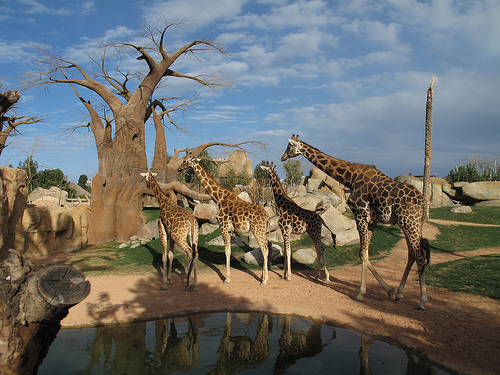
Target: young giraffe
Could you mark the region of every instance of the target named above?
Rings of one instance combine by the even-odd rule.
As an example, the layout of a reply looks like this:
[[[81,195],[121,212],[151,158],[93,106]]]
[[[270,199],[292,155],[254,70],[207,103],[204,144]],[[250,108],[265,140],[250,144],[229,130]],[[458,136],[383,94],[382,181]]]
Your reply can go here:
[[[224,283],[230,283],[231,232],[245,233],[252,232],[258,241],[264,260],[261,285],[266,285],[268,278],[268,247],[266,235],[270,219],[268,214],[262,206],[244,201],[240,198],[232,191],[223,187],[214,180],[202,166],[197,159],[189,154],[187,154],[184,161],[179,168],[179,172],[191,166],[207,192],[219,207],[219,211],[216,217],[220,227],[225,246],[226,264],[226,277]]]
[[[371,166],[349,162],[332,157],[299,140],[298,136],[292,135],[287,148],[280,160],[284,161],[298,155],[302,155],[324,172],[352,190],[347,203],[355,217],[360,237],[360,258],[362,262],[361,285],[357,300],[363,302],[366,289],[366,267],[370,270],[387,293],[391,297],[394,291],[380,276],[369,261],[368,249],[376,222],[398,224],[406,238],[408,249],[408,261],[396,295],[396,301],[404,298],[403,294],[407,278],[413,263],[417,263],[420,284],[421,300],[416,309],[424,310],[427,299],[424,271],[430,260],[430,247],[428,241],[422,237],[422,227],[425,216],[426,201],[422,194],[413,186],[396,181]]]
[[[157,199],[160,206],[159,234],[162,247],[162,260],[163,262],[161,291],[168,289],[167,284],[171,284],[171,274],[173,259],[173,253],[174,243],[178,244],[186,254],[188,258],[187,287],[192,291],[197,291],[197,269],[198,253],[197,249],[199,228],[197,220],[192,213],[188,210],[179,206],[168,197],[161,189],[154,177],[156,174],[149,171],[146,173],[140,173],[146,180],[147,187],[152,189]],[[186,240],[189,234],[191,247]],[[169,249],[167,246],[167,236],[170,243]],[[168,272],[167,269],[167,260],[168,262]]]
[[[267,165],[261,165],[262,169],[267,171],[271,179],[271,184],[275,200],[279,213],[278,224],[283,234],[285,253],[285,265],[283,278],[287,280],[291,280],[291,253],[290,236],[292,233],[297,234],[302,234],[307,232],[314,244],[317,254],[317,279],[319,279],[320,273],[320,264],[322,259],[325,272],[325,282],[330,282],[329,273],[326,265],[325,250],[321,241],[321,229],[323,224],[331,233],[333,241],[335,242],[336,235],[329,229],[320,215],[313,211],[307,210],[299,206],[291,199],[287,195],[282,186],[278,176],[275,171],[275,165],[267,163]]]

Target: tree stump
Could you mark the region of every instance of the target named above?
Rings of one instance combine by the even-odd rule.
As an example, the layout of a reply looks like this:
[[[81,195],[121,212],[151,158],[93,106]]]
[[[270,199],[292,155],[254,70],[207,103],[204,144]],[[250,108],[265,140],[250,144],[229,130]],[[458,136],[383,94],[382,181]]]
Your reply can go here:
[[[68,313],[69,308],[82,301],[90,292],[90,284],[82,273],[74,268],[62,265],[54,265],[43,267],[32,262],[20,255],[14,250],[9,250],[9,255],[0,265],[0,374],[31,374],[35,373],[60,328],[60,322]]]

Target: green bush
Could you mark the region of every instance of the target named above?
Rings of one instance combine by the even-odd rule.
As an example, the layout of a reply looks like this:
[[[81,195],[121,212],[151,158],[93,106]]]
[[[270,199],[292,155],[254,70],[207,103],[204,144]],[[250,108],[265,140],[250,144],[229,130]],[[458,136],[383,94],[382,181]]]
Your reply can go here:
[[[500,181],[500,170],[496,170],[490,167],[480,168],[477,162],[473,161],[475,162],[470,162],[465,165],[461,165],[457,167],[450,171],[446,178],[449,183],[460,182],[458,181],[465,182],[492,181]]]

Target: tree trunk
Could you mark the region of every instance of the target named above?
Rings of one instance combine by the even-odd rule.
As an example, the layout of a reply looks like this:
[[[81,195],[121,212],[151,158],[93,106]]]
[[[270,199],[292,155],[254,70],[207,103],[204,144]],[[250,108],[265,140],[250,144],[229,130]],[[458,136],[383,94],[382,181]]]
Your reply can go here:
[[[432,137],[432,111],[434,94],[433,87],[435,83],[435,79],[433,76],[431,83],[427,92],[426,110],[425,129],[425,149],[424,166],[423,189],[423,195],[427,202],[426,213],[426,219],[428,218],[430,205],[431,193],[430,173],[431,167],[431,159]]]
[[[98,145],[99,163],[99,171],[92,180],[92,192],[91,211],[89,220],[88,237],[89,243],[100,243],[114,240],[119,241],[128,241],[131,236],[137,235],[141,236],[145,233],[144,220],[142,213],[142,208],[144,188],[141,184],[142,180],[139,173],[147,171],[147,163],[145,146],[144,125],[140,116],[135,115],[136,118],[126,114],[115,119],[117,125],[114,139],[103,142],[95,141]]]
[[[69,308],[82,301],[90,292],[90,284],[82,273],[72,267],[61,265],[55,265],[43,267],[32,262],[18,254],[15,250],[10,250],[7,259],[0,264],[0,374],[32,374],[36,372],[47,352],[60,327],[60,321],[67,315]]]

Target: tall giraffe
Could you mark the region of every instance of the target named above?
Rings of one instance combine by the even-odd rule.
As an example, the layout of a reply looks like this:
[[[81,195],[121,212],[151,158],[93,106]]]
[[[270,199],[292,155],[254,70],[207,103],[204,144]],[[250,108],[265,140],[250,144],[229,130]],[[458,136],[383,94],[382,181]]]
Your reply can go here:
[[[146,173],[140,173],[146,180],[147,187],[152,189],[156,197],[160,207],[159,234],[162,247],[162,260],[163,264],[162,275],[162,283],[160,289],[164,290],[169,288],[166,285],[171,283],[171,274],[173,259],[173,253],[174,243],[178,244],[186,254],[188,258],[187,287],[192,291],[197,291],[197,270],[198,252],[197,248],[199,228],[197,220],[189,210],[179,206],[174,202],[162,191],[155,178],[156,173],[148,172]],[[190,238],[190,246],[186,240],[188,234]],[[167,248],[167,236],[171,244]],[[168,272],[167,269],[167,260],[168,262]]]
[[[278,224],[282,232],[284,242],[285,254],[284,279],[291,280],[291,251],[290,236],[292,233],[297,234],[302,234],[307,232],[314,244],[317,254],[317,279],[319,279],[320,273],[320,264],[322,259],[325,272],[325,281],[329,283],[329,272],[326,265],[325,250],[321,241],[321,229],[323,224],[331,233],[335,244],[336,235],[329,229],[320,215],[313,211],[307,210],[297,205],[293,200],[289,198],[282,186],[279,178],[275,171],[275,165],[267,163],[267,165],[261,165],[262,170],[266,170],[271,180],[271,184],[276,204],[279,214]]]
[[[179,168],[179,171],[192,167],[207,192],[219,207],[219,211],[216,217],[220,227],[225,246],[226,264],[226,277],[223,283],[230,283],[231,232],[245,233],[252,232],[258,241],[264,259],[261,285],[266,285],[268,278],[268,247],[266,235],[269,225],[270,218],[268,214],[262,206],[244,201],[240,198],[232,191],[219,185],[202,166],[198,160],[190,154],[187,154],[183,162]]]
[[[398,224],[406,238],[408,249],[408,261],[396,295],[396,300],[404,299],[403,294],[407,278],[413,263],[417,263],[420,285],[421,299],[416,309],[424,310],[427,299],[424,271],[430,260],[430,247],[427,239],[422,238],[422,228],[426,210],[426,201],[422,194],[413,186],[396,181],[371,166],[349,162],[332,157],[324,153],[300,140],[298,136],[292,135],[287,148],[281,159],[283,161],[302,154],[313,164],[330,176],[352,190],[347,203],[355,217],[360,237],[360,258],[362,262],[361,285],[357,300],[364,301],[364,295],[366,291],[366,269],[369,269],[386,292],[391,297],[394,292],[380,276],[370,262],[368,250],[374,227],[377,222],[394,224]]]

